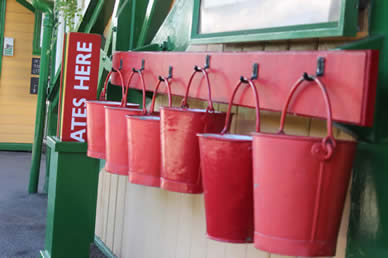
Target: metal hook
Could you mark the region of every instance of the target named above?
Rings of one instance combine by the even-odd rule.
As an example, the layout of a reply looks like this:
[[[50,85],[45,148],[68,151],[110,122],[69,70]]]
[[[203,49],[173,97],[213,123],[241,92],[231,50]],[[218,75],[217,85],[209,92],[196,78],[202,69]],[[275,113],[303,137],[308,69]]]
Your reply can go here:
[[[167,76],[165,79],[161,76],[159,74],[159,77],[158,77],[160,81],[164,82],[166,78],[166,80],[173,78],[172,77],[172,73],[173,67],[171,66],[169,66],[168,78]]]
[[[316,75],[317,77],[322,76],[324,75],[325,65],[325,58],[323,57],[318,57],[317,62],[317,66]]]
[[[310,75],[306,72],[303,73],[303,79],[307,81],[312,81],[317,77],[323,76],[324,75],[325,65],[325,58],[323,57],[318,57],[317,61],[316,74],[315,76],[311,75]]]
[[[194,70],[197,72],[199,72],[203,70],[205,70],[209,68],[210,68],[210,55],[206,55],[205,64],[203,68],[202,68],[197,65],[194,66]]]
[[[205,67],[204,65],[203,69],[207,70],[206,69],[210,68],[210,55],[206,55]]]
[[[309,73],[304,72],[303,75],[303,79],[307,81],[314,81],[314,76],[307,74]]]
[[[143,60],[142,58],[141,67],[142,68],[138,69],[132,68],[132,71],[135,72],[140,72],[144,70],[145,62],[144,58]]]
[[[252,67],[252,75],[250,79],[250,80],[254,80],[258,79],[258,63],[254,63]],[[243,76],[241,76],[240,79],[241,82],[244,83],[248,83],[248,79]]]
[[[119,70],[115,69],[112,65],[111,71],[113,72],[117,72],[122,70],[123,62],[122,58],[121,60],[120,58],[120,63]]]

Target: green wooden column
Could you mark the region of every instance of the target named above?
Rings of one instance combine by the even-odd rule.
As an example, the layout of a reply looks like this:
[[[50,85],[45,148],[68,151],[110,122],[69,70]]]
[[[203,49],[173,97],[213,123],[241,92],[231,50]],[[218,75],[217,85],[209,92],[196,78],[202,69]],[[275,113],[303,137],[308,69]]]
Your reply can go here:
[[[353,131],[357,133],[361,142],[358,146],[354,167],[352,183],[351,202],[351,208],[347,242],[346,258],[383,258],[388,257],[388,169],[388,121],[387,117],[388,107],[387,103],[388,95],[388,47],[387,43],[388,31],[388,1],[384,0],[375,0],[371,2],[371,13],[369,21],[369,31],[370,37],[344,46],[343,49],[380,49],[379,69],[374,124],[372,128],[364,128],[350,127]]]
[[[89,257],[90,244],[94,241],[94,235],[97,195],[99,164],[99,160],[86,157],[87,143],[61,142],[57,137],[49,137],[47,143],[50,148],[51,154],[50,171],[47,214],[47,218],[45,242],[45,250],[41,250],[41,257],[64,258]]]
[[[34,143],[32,147],[32,156],[30,172],[30,176],[28,190],[29,193],[37,193],[39,180],[40,166],[43,140],[45,123],[46,113],[46,97],[49,73],[50,54],[46,51],[50,48],[54,19],[51,5],[35,0],[33,2],[35,9],[41,10],[45,13],[43,37],[42,50],[39,79],[36,114],[34,136]]]
[[[346,258],[383,258],[388,257],[388,190],[387,186],[388,178],[388,164],[387,160],[388,154],[388,144],[379,144],[359,143],[356,157],[352,182],[351,205],[351,213],[349,225]]]

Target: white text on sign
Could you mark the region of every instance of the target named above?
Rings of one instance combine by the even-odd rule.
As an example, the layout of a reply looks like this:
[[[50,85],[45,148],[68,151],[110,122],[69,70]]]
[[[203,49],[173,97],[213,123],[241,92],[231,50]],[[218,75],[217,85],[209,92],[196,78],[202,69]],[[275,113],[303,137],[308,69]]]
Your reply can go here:
[[[74,90],[84,90],[88,91],[90,83],[91,60],[92,54],[91,54],[93,46],[91,42],[88,44],[84,42],[77,42],[77,50],[75,70],[75,82],[78,83],[74,85]],[[85,142],[86,126],[86,98],[78,99],[74,97],[72,102],[73,106],[72,110],[71,129],[70,137],[75,140],[79,142]]]

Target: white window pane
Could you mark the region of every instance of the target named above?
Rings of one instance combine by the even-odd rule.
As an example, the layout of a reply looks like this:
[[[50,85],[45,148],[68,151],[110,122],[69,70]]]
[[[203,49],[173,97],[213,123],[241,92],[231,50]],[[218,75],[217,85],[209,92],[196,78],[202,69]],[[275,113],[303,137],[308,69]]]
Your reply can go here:
[[[256,29],[260,29],[287,26],[308,24],[323,23],[327,22],[338,21],[340,16],[341,0],[201,0],[200,17],[200,33],[210,33],[234,31]]]

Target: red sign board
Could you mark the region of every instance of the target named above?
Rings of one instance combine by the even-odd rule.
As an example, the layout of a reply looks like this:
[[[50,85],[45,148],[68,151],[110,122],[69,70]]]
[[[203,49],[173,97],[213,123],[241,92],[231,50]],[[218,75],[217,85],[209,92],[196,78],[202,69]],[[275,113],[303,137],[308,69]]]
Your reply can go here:
[[[61,78],[60,103],[59,108],[58,131],[59,137],[62,141],[85,142],[87,138],[86,133],[86,101],[96,99],[98,82],[101,36],[96,34],[76,33],[66,33],[64,52],[63,65]]]

